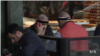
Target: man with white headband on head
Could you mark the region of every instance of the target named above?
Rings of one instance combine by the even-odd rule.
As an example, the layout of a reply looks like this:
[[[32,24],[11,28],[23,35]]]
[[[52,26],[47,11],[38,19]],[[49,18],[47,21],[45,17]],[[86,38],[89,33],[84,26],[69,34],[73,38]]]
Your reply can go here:
[[[88,33],[85,28],[79,25],[78,25],[71,21],[71,19],[70,15],[66,12],[61,12],[58,16],[58,20],[57,18],[58,22],[60,28],[56,34],[55,35],[55,36],[61,38],[59,37],[66,38],[75,38],[88,37]],[[77,41],[71,41],[70,44],[70,50],[80,51],[84,51],[88,50],[88,40],[81,40]]]
[[[60,38],[75,38],[88,37],[88,33],[85,28],[79,25],[78,25],[71,21],[71,18],[69,14],[65,12],[61,12],[58,16],[58,20],[57,18],[58,24],[60,28],[55,34],[55,37]],[[70,44],[70,52],[71,50],[78,51],[85,51],[89,50],[88,45],[88,40],[81,40],[77,41],[71,41]],[[48,41],[47,44],[49,45],[48,49],[52,51],[55,51],[56,49],[56,41]],[[49,47],[52,46],[54,47]],[[51,43],[52,43],[52,44],[51,45]]]
[[[34,30],[38,35],[43,35],[50,36],[54,36],[53,32],[51,28],[48,24],[49,21],[47,16],[43,14],[41,14],[37,17],[39,18],[37,19],[35,24],[30,27],[30,29]],[[49,45],[45,43],[48,43],[46,42],[51,41],[49,40],[44,41],[46,40],[43,41],[46,47],[47,50]],[[50,52],[46,52],[49,54],[50,54]],[[52,44],[52,43],[51,42],[51,44]],[[50,44],[50,46],[51,46],[51,45]]]

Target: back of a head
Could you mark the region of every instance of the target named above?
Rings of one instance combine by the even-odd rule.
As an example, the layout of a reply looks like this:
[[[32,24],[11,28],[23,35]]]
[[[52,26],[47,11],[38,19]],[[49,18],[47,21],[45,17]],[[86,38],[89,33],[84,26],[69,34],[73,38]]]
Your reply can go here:
[[[70,15],[66,12],[61,12],[60,14],[59,12],[58,19],[57,18],[58,22],[60,20],[65,23],[69,21],[71,21],[71,19]]]
[[[70,15],[67,12],[62,12],[58,15],[58,18],[70,18]],[[66,19],[67,22],[67,19]],[[69,20],[69,19],[68,19]],[[71,20],[71,19],[70,20]]]
[[[14,23],[11,23],[13,24],[8,25],[7,32],[8,33],[14,34],[18,31],[19,31],[23,33],[23,28],[18,25]]]
[[[48,20],[48,17],[44,14],[40,14],[38,17],[39,20]]]

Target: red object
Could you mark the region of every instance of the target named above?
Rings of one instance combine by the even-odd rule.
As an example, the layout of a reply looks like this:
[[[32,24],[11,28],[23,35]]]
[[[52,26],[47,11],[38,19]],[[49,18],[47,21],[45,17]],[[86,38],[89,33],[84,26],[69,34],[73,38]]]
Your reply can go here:
[[[40,28],[40,24],[41,23],[37,22],[35,24],[37,29],[38,24]]]
[[[64,27],[59,30],[59,31],[61,34],[63,38],[75,38],[88,37],[88,33],[85,28],[81,26],[76,24],[73,22],[69,22],[67,23],[63,26]],[[78,40],[76,41],[71,41],[70,44],[70,50],[81,51],[85,51],[89,50],[88,44],[88,40]]]
[[[63,6],[62,7],[66,6],[64,5],[67,4],[68,1],[64,1],[66,2],[63,2]]]
[[[64,7],[66,5],[68,1],[64,1],[66,2],[63,2],[63,6],[61,7]],[[79,2],[75,1],[74,0],[75,4],[77,4],[81,5],[83,3],[77,3]]]

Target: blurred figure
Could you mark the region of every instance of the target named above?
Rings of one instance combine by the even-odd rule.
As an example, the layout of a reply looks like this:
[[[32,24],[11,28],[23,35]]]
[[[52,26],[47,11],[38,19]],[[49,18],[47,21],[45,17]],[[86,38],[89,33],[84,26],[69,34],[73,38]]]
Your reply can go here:
[[[69,14],[65,12],[61,12],[58,16],[58,25],[59,23],[60,30],[58,30],[58,32],[54,35],[57,37],[62,38],[60,37],[65,38],[75,38],[88,37],[88,33],[85,28],[79,25],[78,25],[71,21],[71,18]],[[80,40],[76,41],[71,41],[70,44],[70,50],[80,51],[84,51],[88,50],[88,40]]]
[[[89,11],[94,8],[99,9],[96,7],[100,6],[100,2],[97,2],[93,4],[85,8],[84,7],[84,11]],[[92,47],[93,46],[95,45],[96,43],[97,49],[100,48],[99,45],[100,47],[100,40],[91,40],[92,43],[89,44],[93,44],[92,45],[92,46],[91,45],[90,45],[90,49],[93,49],[93,47]],[[100,24],[98,24],[94,32],[94,36],[100,36]],[[100,21],[100,19],[96,19],[99,21]],[[89,13],[88,12],[88,14],[89,14]],[[99,13],[98,14],[99,16]]]
[[[8,36],[11,40],[13,43],[18,43],[19,45],[18,51],[14,53],[7,55],[5,56],[47,56],[47,54],[44,46],[42,42],[38,36],[35,32],[29,29],[28,28],[24,31],[22,27],[18,26],[19,25],[12,23],[14,24],[10,24],[8,27],[7,32]]]
[[[41,14],[37,17],[39,18],[37,19],[35,24],[30,27],[30,29],[34,30],[38,35],[45,35],[50,36],[54,36],[53,32],[51,28],[48,24],[49,21],[47,16],[43,14]]]
[[[65,12],[61,12],[58,16],[58,23],[60,28],[61,29],[56,32],[58,33],[55,33],[55,37],[60,38],[75,38],[88,37],[88,33],[85,28],[79,25],[78,25],[71,21],[71,18],[69,14]],[[71,41],[70,44],[70,50],[79,51],[85,51],[89,50],[88,44],[88,40],[79,40],[77,41]],[[48,41],[47,44],[50,45],[48,49],[52,51],[56,51],[56,41]],[[50,47],[51,46],[53,47]]]

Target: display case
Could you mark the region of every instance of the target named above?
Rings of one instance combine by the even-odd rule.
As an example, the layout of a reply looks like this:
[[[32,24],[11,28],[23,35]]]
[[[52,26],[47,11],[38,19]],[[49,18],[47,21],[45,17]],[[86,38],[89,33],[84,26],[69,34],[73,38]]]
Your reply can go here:
[[[98,3],[98,6],[93,8],[89,11],[84,11],[84,16],[83,14],[84,19],[88,19],[89,20],[89,24],[85,24],[81,26],[85,27],[87,30],[91,30],[94,31],[97,25],[100,24],[100,5]],[[100,2],[98,1],[84,1],[84,8],[86,8],[86,7],[91,5],[97,2]]]
[[[87,12],[88,11],[83,11],[83,8],[82,11],[80,14],[79,13],[80,12],[77,12],[78,14],[77,14],[74,12],[72,12],[76,15],[80,15],[81,13],[83,17],[84,18],[79,18],[77,19],[75,18],[70,21],[76,22],[74,23],[82,26],[85,28],[86,28],[87,31],[94,31],[96,27],[97,24],[99,24],[99,20],[97,19],[100,19],[100,6],[96,7],[98,8],[94,8]],[[53,30],[54,32],[54,33],[58,30],[60,29],[58,25],[58,23],[56,19],[57,19],[57,17],[58,13],[55,13],[55,14],[51,16],[52,15],[48,16],[49,20],[49,24]],[[33,13],[30,17],[31,19],[24,21],[24,23],[23,27],[25,28],[29,27],[33,24],[35,23],[35,19],[36,19],[38,15],[33,15]],[[99,1],[84,1],[84,5],[83,3],[84,8],[85,8],[90,5]],[[83,13],[84,14],[82,14],[82,13]]]
[[[100,18],[99,12],[100,8],[99,6],[98,6],[94,8],[87,12],[88,11],[84,11],[84,19],[89,19],[90,24],[96,24],[97,23],[99,18]],[[86,8],[88,6],[93,5],[91,4],[95,3],[99,1],[85,1],[84,4],[84,8]]]
[[[74,23],[82,26],[85,28],[86,28],[87,31],[94,31],[97,25],[98,23],[99,25],[100,19],[99,21],[100,17],[100,5],[96,6],[98,7],[92,9],[89,11],[82,11],[84,12],[83,17],[83,19],[72,19],[72,21],[76,22]],[[93,4],[94,3],[99,2],[97,1],[84,1],[84,8],[86,8],[88,6]],[[52,28],[57,28],[57,31],[59,29],[56,25],[55,27],[53,23],[53,25],[54,27]],[[54,24],[57,25],[57,24],[58,23]],[[51,24],[51,23],[50,22],[50,24]]]

